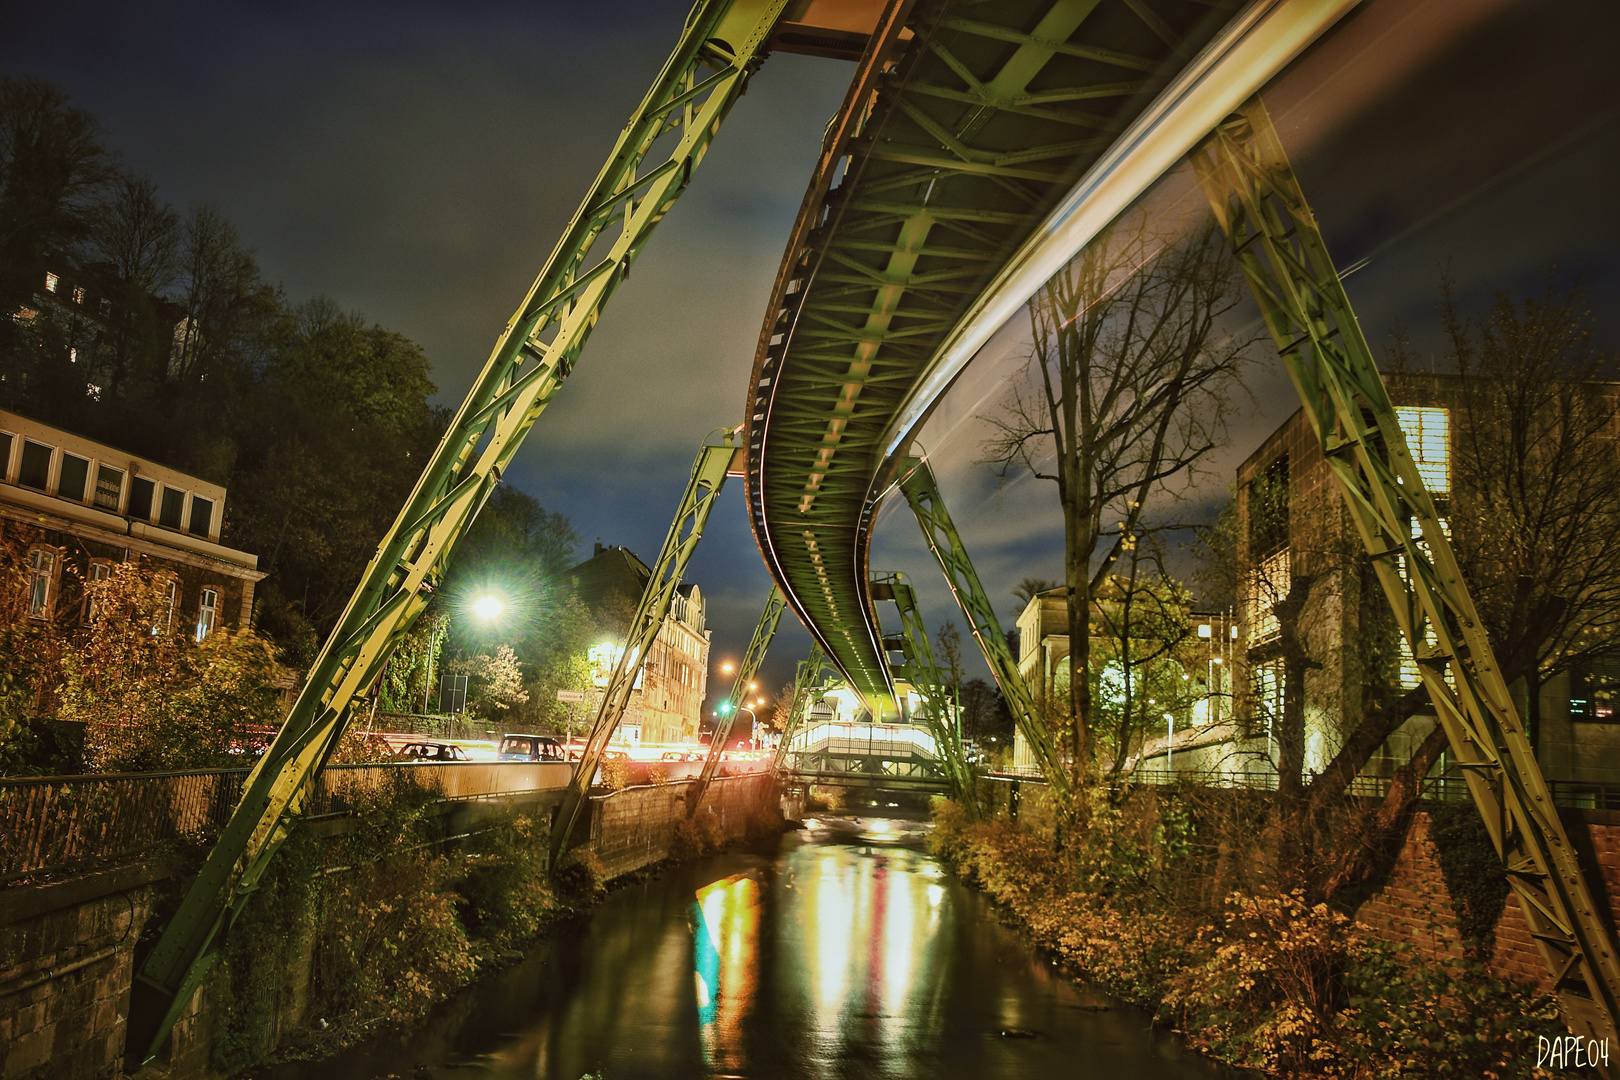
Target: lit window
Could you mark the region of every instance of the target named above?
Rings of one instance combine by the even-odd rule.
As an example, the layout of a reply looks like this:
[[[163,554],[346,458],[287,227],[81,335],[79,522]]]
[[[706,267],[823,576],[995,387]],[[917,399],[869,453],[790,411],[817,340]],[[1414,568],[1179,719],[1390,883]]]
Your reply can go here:
[[[54,293],[58,290],[59,276],[53,273],[47,272],[45,276],[45,287],[48,292]]]
[[[100,401],[102,394],[102,386],[92,383],[86,383],[86,396],[95,401]]]
[[[47,486],[53,447],[26,440],[23,447],[19,479],[20,484],[42,491],[46,490]]]
[[[1251,644],[1261,644],[1276,638],[1281,631],[1273,606],[1285,599],[1292,586],[1289,550],[1284,548],[1262,561],[1261,566],[1250,574],[1249,613]]]
[[[74,287],[72,295],[74,303],[82,305],[85,300],[85,290],[81,287]]]
[[[76,363],[77,357],[77,351],[76,347],[70,347],[69,354],[70,363]]]
[[[93,562],[90,566],[90,571],[84,603],[82,620],[85,625],[89,625],[94,622],[96,618],[95,587],[97,583],[108,580],[112,574],[112,567],[110,563],[104,562]]]
[[[1423,483],[1431,494],[1449,494],[1449,414],[1445,408],[1419,407],[1399,407],[1395,410],[1398,424],[1404,435]]]
[[[77,502],[84,502],[90,464],[87,459],[64,453],[58,480],[57,494],[61,498]]]
[[[94,502],[94,506],[116,513],[118,509],[122,490],[123,471],[102,465],[98,467]]]
[[[216,626],[218,602],[218,594],[216,590],[205,588],[201,591],[201,599],[195,633],[195,640],[200,643],[209,635]]]
[[[1284,691],[1283,666],[1279,660],[1269,663],[1254,666],[1252,677],[1252,688],[1257,716],[1266,719],[1268,732],[1272,722],[1281,718],[1284,704]]]
[[[1198,637],[1201,639],[1211,639],[1212,635],[1212,626],[1209,624],[1200,624],[1198,627]]]
[[[29,553],[28,581],[29,615],[35,618],[46,618],[49,614],[51,597],[50,592],[55,563],[55,552],[46,549],[36,548]]]

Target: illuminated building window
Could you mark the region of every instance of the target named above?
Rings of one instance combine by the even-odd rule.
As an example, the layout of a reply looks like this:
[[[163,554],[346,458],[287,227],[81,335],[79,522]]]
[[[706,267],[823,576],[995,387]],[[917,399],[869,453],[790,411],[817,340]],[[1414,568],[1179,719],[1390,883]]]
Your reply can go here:
[[[116,513],[119,506],[124,475],[122,471],[102,465],[98,467],[94,503],[96,507]]]
[[[1447,409],[1428,407],[1396,407],[1396,416],[1424,485],[1432,494],[1443,495],[1449,493],[1449,415]]]
[[[173,633],[175,617],[178,605],[180,586],[178,578],[171,576],[167,580],[162,594],[166,598],[156,611],[152,631],[153,635]]]
[[[1284,689],[1283,666],[1280,660],[1257,665],[1252,668],[1251,685],[1256,717],[1266,719],[1268,728],[1271,722],[1281,718],[1284,704]]]
[[[1604,660],[1592,663],[1573,677],[1569,708],[1570,720],[1579,722],[1620,723],[1620,661]]]
[[[46,548],[34,548],[29,552],[28,573],[28,600],[30,617],[43,619],[49,617],[51,600],[51,585],[53,581],[56,555],[54,551]]]
[[[215,589],[203,588],[201,592],[201,599],[195,633],[195,641],[202,642],[216,626],[218,606],[218,593]]]
[[[70,363],[76,363],[77,357],[77,351],[76,347],[70,347],[69,354]]]
[[[91,586],[110,578],[112,573],[112,564],[103,560],[90,563],[87,585]],[[82,621],[84,625],[90,625],[96,619],[96,607],[94,599],[94,590],[87,588],[82,611]]]
[[[45,285],[46,291],[53,293],[57,292],[59,283],[59,276],[53,273],[47,272],[45,276]]]
[[[1273,607],[1286,597],[1291,587],[1291,568],[1289,551],[1285,548],[1264,559],[1259,568],[1251,572],[1249,592],[1249,616],[1251,632],[1250,645],[1258,645],[1275,639],[1281,632]]]

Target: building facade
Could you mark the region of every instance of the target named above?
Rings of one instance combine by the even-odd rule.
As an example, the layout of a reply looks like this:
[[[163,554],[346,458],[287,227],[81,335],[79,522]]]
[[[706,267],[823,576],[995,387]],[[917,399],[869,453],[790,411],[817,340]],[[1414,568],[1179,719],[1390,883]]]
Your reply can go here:
[[[201,640],[219,626],[240,627],[250,625],[255,585],[266,575],[257,569],[257,556],[221,544],[226,488],[12,412],[0,411],[0,528],[6,540],[26,548],[28,615],[45,621],[89,621],[82,583],[106,577],[117,563],[143,563],[167,580],[169,597],[167,631]]]
[[[711,632],[706,625],[706,600],[695,582],[681,585],[647,654],[616,738],[629,744],[696,745],[699,741],[703,701],[706,695]],[[600,622],[614,624],[629,621],[652,572],[630,549],[597,543],[592,557],[566,572],[572,590]],[[598,685],[605,685],[622,644],[622,633],[618,640],[601,642],[593,652]]]
[[[1408,646],[1393,633],[1385,599],[1303,409],[1274,432],[1237,470],[1239,537],[1244,576],[1240,617],[1241,707],[1251,719],[1251,733],[1265,733],[1290,706],[1302,710],[1305,731],[1305,767],[1308,773],[1323,769],[1380,694],[1384,699],[1422,685]],[[1540,686],[1538,757],[1548,780],[1576,783],[1620,783],[1620,665],[1596,663],[1555,675]],[[1398,421],[1443,522],[1451,510],[1455,416],[1463,391],[1456,380],[1445,376],[1406,375],[1388,382]],[[1380,779],[1406,761],[1437,721],[1427,706],[1389,737],[1362,773]],[[1295,622],[1300,655],[1290,660],[1280,611]],[[1598,387],[1596,393],[1613,394],[1613,387]]]

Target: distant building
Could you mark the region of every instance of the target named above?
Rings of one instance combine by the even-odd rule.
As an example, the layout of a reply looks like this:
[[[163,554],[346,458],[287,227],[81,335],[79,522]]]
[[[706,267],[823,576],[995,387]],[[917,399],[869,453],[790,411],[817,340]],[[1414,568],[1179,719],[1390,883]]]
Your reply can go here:
[[[697,584],[682,584],[644,661],[642,672],[619,729],[621,739],[628,743],[695,744],[699,741],[702,707],[706,691],[711,632],[706,626],[706,602]],[[598,542],[591,558],[573,567],[565,575],[575,593],[600,622],[616,625],[625,624],[633,614],[652,572],[634,553],[621,546],[604,546]],[[598,682],[604,683],[622,643],[622,635],[616,641],[599,643],[592,656],[599,669]]]
[[[107,577],[113,564],[142,561],[169,580],[168,632],[204,639],[215,627],[249,625],[256,583],[267,576],[257,568],[257,556],[220,544],[227,489],[78,435],[0,409],[0,530],[6,538],[26,545],[29,574],[27,600],[30,617],[59,622],[87,618],[81,582]]]
[[[1172,701],[1141,711],[1152,720],[1131,736],[1124,765],[1126,772],[1139,767],[1208,770],[1231,766],[1217,748],[1232,737],[1235,622],[1227,613],[1188,611],[1177,613],[1185,622],[1188,635],[1173,654],[1184,688]],[[1062,714],[1069,689],[1069,640],[1065,588],[1059,587],[1039,593],[1029,600],[1016,622],[1019,673],[1037,700],[1054,703],[1048,715]],[[1093,602],[1093,669],[1098,673],[1100,693],[1105,695],[1120,682],[1121,663],[1106,644],[1107,618],[1114,603],[1106,594]],[[1014,769],[1032,770],[1038,767],[1021,729],[1014,734]]]

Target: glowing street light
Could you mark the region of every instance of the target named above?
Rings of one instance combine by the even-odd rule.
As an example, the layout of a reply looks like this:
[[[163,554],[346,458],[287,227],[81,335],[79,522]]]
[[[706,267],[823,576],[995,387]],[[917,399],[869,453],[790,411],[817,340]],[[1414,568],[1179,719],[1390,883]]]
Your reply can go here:
[[[471,608],[473,615],[482,622],[489,623],[494,621],[502,615],[506,605],[500,597],[491,593],[485,593],[476,597],[473,602]]]
[[[731,662],[727,661],[722,663],[720,669],[722,673],[729,674],[734,670],[734,666]]]

